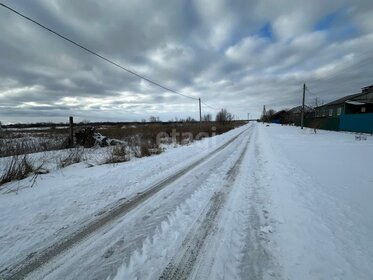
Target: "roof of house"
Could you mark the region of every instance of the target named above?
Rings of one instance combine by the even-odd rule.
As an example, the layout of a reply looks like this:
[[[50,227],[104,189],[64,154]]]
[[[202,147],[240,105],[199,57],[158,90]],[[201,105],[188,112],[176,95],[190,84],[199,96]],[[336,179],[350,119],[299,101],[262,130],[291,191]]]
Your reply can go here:
[[[345,96],[334,101],[328,103],[321,106],[318,107],[320,107],[332,105],[336,105],[339,104],[344,103],[348,100],[350,100],[357,97],[361,95],[362,95],[366,94],[361,92],[359,93]]]
[[[302,109],[302,106],[297,106],[295,107],[294,107],[288,110],[289,113],[301,113]],[[312,108],[306,105],[305,106],[305,112],[311,112],[312,110]]]
[[[287,114],[287,111],[286,110],[282,110],[280,111],[279,111],[274,114],[273,114],[272,118],[276,119],[277,118],[281,117],[281,115],[286,114]]]

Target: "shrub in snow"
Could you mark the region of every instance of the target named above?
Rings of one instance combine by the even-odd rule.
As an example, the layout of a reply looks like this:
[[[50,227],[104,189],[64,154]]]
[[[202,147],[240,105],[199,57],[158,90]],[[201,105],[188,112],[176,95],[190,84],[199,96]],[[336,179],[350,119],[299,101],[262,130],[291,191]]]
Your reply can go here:
[[[139,158],[144,157],[150,156],[154,154],[159,154],[163,151],[155,139],[152,138],[146,139],[138,135],[135,135],[137,136],[131,137],[127,140],[131,151],[135,157]]]
[[[105,164],[125,162],[129,160],[129,155],[124,145],[118,145],[111,147],[109,150],[108,156],[105,158],[104,162]]]
[[[111,146],[120,144],[123,142],[113,139],[111,139],[105,136],[100,133],[96,132],[94,127],[90,127],[88,128],[84,128],[79,131],[75,133],[76,144],[82,146],[86,148],[90,148],[94,146],[98,146],[103,147]]]
[[[87,148],[93,147],[95,145],[96,141],[94,137],[94,134],[95,132],[93,127],[88,127],[90,128],[84,128],[79,131],[76,132],[75,135],[76,144],[84,147]]]
[[[27,155],[14,155],[16,156],[9,157],[5,162],[4,168],[1,175],[0,180],[0,185],[1,185],[14,180],[20,180],[26,178],[29,174],[34,172],[35,169],[33,165],[30,161]]]
[[[79,147],[75,148],[70,149],[68,155],[60,160],[58,166],[61,168],[63,168],[73,164],[78,163],[84,160],[84,149]]]

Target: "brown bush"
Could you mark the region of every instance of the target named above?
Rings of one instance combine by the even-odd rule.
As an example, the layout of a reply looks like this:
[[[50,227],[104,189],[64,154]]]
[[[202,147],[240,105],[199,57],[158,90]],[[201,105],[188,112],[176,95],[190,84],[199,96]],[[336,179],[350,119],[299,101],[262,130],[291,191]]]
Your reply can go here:
[[[115,145],[117,146],[110,147],[109,152],[107,156],[104,161],[104,164],[114,164],[116,163],[125,162],[129,160],[129,154],[128,154],[125,146],[123,145]]]
[[[140,147],[140,157],[145,157],[153,155],[162,153],[162,149],[154,142],[150,140],[145,140],[141,142]]]
[[[60,159],[58,164],[59,168],[63,168],[73,164],[78,163],[84,160],[84,149],[79,147],[74,148],[70,149],[68,155],[65,157]]]
[[[27,155],[16,155],[11,157],[6,161],[4,169],[2,174],[0,178],[0,185],[1,185],[14,180],[20,180],[26,178],[29,174],[34,172],[35,169],[33,165],[30,161]]]
[[[97,129],[101,134],[110,138],[122,140],[129,142],[131,142],[133,137],[140,137],[151,141],[155,141],[158,134],[163,132],[170,135],[174,129],[178,134],[175,140],[179,143],[183,142],[182,134],[188,133],[192,134],[194,139],[200,132],[204,132],[210,136],[224,133],[236,127],[243,125],[245,122],[232,121],[227,123],[207,122],[197,123],[199,122],[193,122],[157,123],[142,123],[135,126],[129,126],[117,125],[108,127],[104,127]]]
[[[134,156],[138,158],[150,156],[156,154],[160,154],[162,151],[161,147],[158,144],[154,138],[146,139],[138,135],[134,135],[136,136],[129,137],[127,140],[129,147],[130,151],[132,152]]]

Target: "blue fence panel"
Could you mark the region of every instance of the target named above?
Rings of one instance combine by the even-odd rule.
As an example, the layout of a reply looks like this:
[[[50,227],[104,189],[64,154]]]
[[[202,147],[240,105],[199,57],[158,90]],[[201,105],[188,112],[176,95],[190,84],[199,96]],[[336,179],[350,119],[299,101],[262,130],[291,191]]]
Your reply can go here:
[[[359,132],[369,133],[373,133],[373,113],[368,113],[364,114],[349,114],[341,115],[340,118],[340,130],[346,131]]]

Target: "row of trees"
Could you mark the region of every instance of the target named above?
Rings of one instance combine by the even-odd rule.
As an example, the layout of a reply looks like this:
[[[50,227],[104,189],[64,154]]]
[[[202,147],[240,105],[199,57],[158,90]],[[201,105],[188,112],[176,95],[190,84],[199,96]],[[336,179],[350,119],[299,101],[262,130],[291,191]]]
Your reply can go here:
[[[263,113],[260,119],[260,121],[266,122],[270,122],[271,121],[273,117],[276,112],[275,110],[271,109],[268,110],[264,112]]]
[[[223,108],[217,113],[215,117],[215,121],[222,123],[227,123],[232,121],[236,118],[235,117],[234,115]],[[203,122],[208,122],[213,121],[213,117],[212,114],[208,113],[209,114],[205,114],[201,117]],[[188,118],[182,119],[175,118],[175,120],[173,121],[180,122],[197,122],[197,120],[191,117],[186,117]],[[149,122],[160,122],[160,118],[156,116],[150,116],[149,118]],[[141,121],[146,122],[146,119]]]

